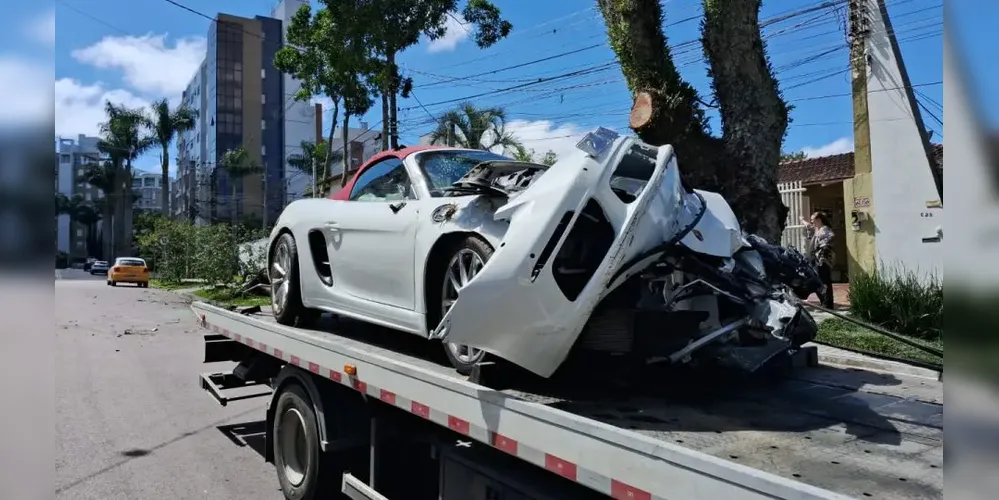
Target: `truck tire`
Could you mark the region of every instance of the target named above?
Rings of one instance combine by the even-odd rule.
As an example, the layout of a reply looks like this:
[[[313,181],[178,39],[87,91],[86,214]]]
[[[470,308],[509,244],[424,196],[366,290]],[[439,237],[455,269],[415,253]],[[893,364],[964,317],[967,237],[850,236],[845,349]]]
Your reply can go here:
[[[437,327],[444,315],[444,301],[451,290],[446,288],[448,284],[447,277],[450,268],[455,265],[460,265],[464,262],[479,261],[479,269],[488,261],[494,251],[490,244],[477,235],[469,235],[439,254],[440,258],[435,258],[428,271],[428,277],[429,285],[426,300],[427,307],[428,325],[432,329]],[[444,341],[444,347],[445,353],[452,366],[462,375],[469,375],[477,364],[485,358],[485,351]],[[471,272],[468,280],[475,276]]]
[[[306,326],[319,318],[321,312],[307,308],[302,304],[300,277],[300,265],[298,256],[297,245],[293,236],[289,232],[280,236],[275,244],[272,255],[271,264],[268,270],[269,280],[271,284],[271,301],[274,317],[278,323],[290,326]]]
[[[320,448],[317,419],[311,402],[305,390],[299,385],[294,383],[285,387],[278,399],[275,410],[272,433],[274,437],[274,462],[282,492],[287,500],[316,500],[330,498],[332,485],[338,478],[322,477],[319,472],[326,469],[323,463],[327,458]]]

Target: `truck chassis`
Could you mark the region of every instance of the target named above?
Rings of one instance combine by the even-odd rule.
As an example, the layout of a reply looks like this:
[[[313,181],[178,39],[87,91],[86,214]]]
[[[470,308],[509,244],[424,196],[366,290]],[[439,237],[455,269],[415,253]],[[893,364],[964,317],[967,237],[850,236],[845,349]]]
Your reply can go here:
[[[198,302],[192,305],[198,326],[211,331],[205,335],[205,363],[237,361],[234,370],[201,374],[199,382],[221,405],[244,398],[270,396],[266,417],[265,458],[275,464],[285,498],[397,499],[485,500],[737,498],[831,499],[836,498],[942,498],[943,468],[942,384],[937,380],[817,366],[813,347],[798,352],[808,364],[778,377],[720,381],[689,371],[681,378],[653,380],[637,391],[598,382],[613,377],[614,365],[589,370],[591,377],[566,386],[535,380],[483,384],[481,370],[466,379],[423,353],[426,342],[400,350],[410,337],[345,322],[323,330],[281,326],[260,311],[246,314]]]

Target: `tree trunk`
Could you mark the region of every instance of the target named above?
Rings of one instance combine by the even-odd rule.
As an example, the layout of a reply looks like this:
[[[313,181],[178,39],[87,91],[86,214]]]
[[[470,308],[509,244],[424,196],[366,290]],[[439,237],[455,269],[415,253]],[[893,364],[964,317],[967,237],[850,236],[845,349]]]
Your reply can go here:
[[[349,129],[350,112],[345,108],[344,118],[343,122],[341,136],[342,134],[342,141],[344,145],[343,166],[340,182],[340,187],[342,188],[346,186],[349,170],[350,160],[350,156]]]
[[[114,192],[112,199],[114,206],[113,225],[110,246],[110,255],[109,259],[113,260],[115,257],[121,256],[122,242],[124,235],[123,231],[125,215],[125,200],[127,192],[125,187],[126,177],[125,167],[120,165],[115,169],[114,184]]]
[[[320,179],[324,181],[332,174],[333,150],[333,146],[332,141],[334,137],[337,124],[339,108],[339,103],[335,99],[331,120],[331,124],[328,135],[326,156],[324,160],[324,166],[323,171],[319,173],[320,178],[314,179],[314,187],[313,196],[315,197],[317,193],[325,193],[325,188],[319,186]]]
[[[398,71],[395,62],[395,51],[389,51],[387,58],[391,73],[389,98],[390,142],[391,149],[395,149],[399,147],[398,138],[399,133],[398,130],[397,107],[398,77]]]
[[[231,186],[230,207],[230,217],[231,225],[234,226],[237,222],[237,199],[236,201],[237,191],[236,184],[237,178],[230,175]]]
[[[716,166],[718,159],[715,153],[722,145],[708,134],[705,114],[698,105],[699,98],[695,89],[682,79],[673,61],[663,29],[664,17],[660,0],[597,0],[598,5],[606,24],[609,41],[619,61],[623,74],[635,100],[629,123],[631,127],[644,142],[655,145],[672,144],[676,150],[684,179],[693,186],[704,189],[717,189]]]
[[[607,26],[608,37],[634,99],[629,125],[643,141],[654,145],[673,144],[684,179],[693,187],[720,192],[731,203],[745,230],[758,233],[769,241],[779,240],[783,212],[775,182],[781,140],[786,128],[787,109],[781,101],[766,61],[757,18],[760,0],[704,0],[704,45],[715,81],[714,88],[722,113],[723,139],[711,137],[697,91],[682,79],[672,59],[663,28],[664,16],[659,0],[596,0]]]
[[[162,153],[161,171],[162,177],[161,200],[161,208],[163,215],[169,218],[171,216],[170,209],[170,193],[169,170],[169,144],[164,144],[162,147]]]
[[[123,218],[121,244],[121,256],[132,256],[133,229],[134,211],[134,194],[132,191],[133,173],[130,158],[126,163],[123,203]]]
[[[389,112],[388,89],[388,84],[386,83],[383,87],[381,92],[382,116],[381,150],[384,151],[388,150],[389,140]]]
[[[105,205],[102,209],[101,232],[101,258],[108,261],[113,253],[113,238],[112,234],[113,230],[113,226],[112,222],[114,215],[115,201],[115,197],[113,193],[105,193]]]
[[[786,222],[787,209],[781,202],[777,182],[782,143],[788,124],[788,106],[783,100],[766,56],[758,18],[761,0],[704,0],[703,46],[715,96],[720,112],[725,150],[730,160],[724,173],[725,185],[723,191],[747,231],[755,233],[771,242],[778,242]]]

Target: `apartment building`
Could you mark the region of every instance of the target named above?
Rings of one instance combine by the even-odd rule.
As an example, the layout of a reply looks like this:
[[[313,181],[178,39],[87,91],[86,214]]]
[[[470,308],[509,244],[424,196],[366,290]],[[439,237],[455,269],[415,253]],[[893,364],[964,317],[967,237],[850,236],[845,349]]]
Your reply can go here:
[[[162,212],[163,181],[162,174],[157,172],[149,172],[137,170],[133,172],[132,181],[132,190],[136,198],[132,208],[152,212]]]
[[[83,178],[86,165],[100,160],[101,154],[97,147],[100,138],[80,134],[76,139],[59,138],[56,150],[55,191],[71,198],[78,195],[86,202],[103,197],[103,193],[86,182]],[[56,250],[69,254],[71,259],[87,257],[88,250],[87,245],[87,227],[73,220],[72,214],[59,214],[56,220]]]

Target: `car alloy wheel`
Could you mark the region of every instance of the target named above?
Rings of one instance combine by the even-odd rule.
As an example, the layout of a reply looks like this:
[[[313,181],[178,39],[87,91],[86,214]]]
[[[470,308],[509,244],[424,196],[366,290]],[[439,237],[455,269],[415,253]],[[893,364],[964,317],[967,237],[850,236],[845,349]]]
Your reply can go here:
[[[441,317],[443,318],[457,299],[460,290],[468,284],[484,266],[484,262],[481,256],[473,250],[468,248],[462,248],[450,259],[445,271],[441,302]],[[478,349],[468,346],[448,342],[447,347],[453,356],[463,363],[473,364],[481,360],[485,353]]]
[[[270,273],[272,304],[275,314],[279,314],[283,312],[288,305],[290,285],[289,275],[292,269],[292,256],[290,250],[284,240],[280,240],[278,244],[271,264]]]

